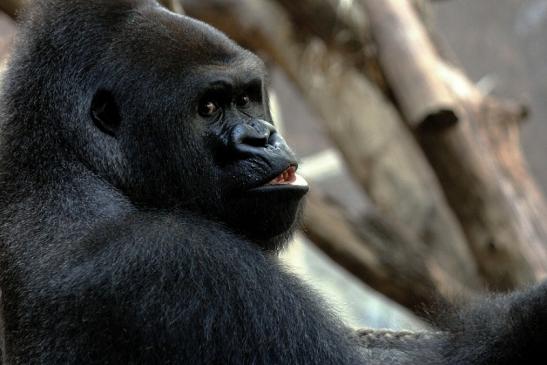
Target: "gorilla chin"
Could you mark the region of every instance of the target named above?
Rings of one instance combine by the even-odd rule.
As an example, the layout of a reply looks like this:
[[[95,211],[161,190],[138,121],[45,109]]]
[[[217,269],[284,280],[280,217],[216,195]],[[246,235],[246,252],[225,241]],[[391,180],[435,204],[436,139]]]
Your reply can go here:
[[[231,208],[224,213],[224,219],[230,226],[235,227],[238,232],[251,240],[267,251],[279,251],[293,234],[300,221],[304,198],[309,189],[307,181],[297,173],[298,165],[292,164],[273,178],[269,178],[266,183],[250,189],[233,197],[227,205]]]

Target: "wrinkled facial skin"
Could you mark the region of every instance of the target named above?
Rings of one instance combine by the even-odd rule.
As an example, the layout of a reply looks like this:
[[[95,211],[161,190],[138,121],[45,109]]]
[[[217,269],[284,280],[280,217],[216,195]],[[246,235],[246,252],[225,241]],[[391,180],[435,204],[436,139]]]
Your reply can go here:
[[[217,31],[197,21],[172,15],[156,7],[149,11],[160,12],[153,18],[161,24],[151,24],[147,27],[135,20],[140,26],[132,28],[130,23],[120,34],[114,35],[116,48],[109,47],[108,63],[97,65],[96,72],[111,72],[111,84],[94,85],[89,111],[95,130],[91,132],[93,140],[85,142],[98,152],[111,151],[107,163],[98,158],[89,162],[96,172],[130,197],[132,201],[144,208],[191,211],[225,224],[268,250],[278,249],[291,233],[300,210],[301,201],[308,189],[307,184],[296,172],[298,166],[295,156],[274,125],[269,111],[264,65],[256,56],[242,49]],[[147,49],[146,39],[165,39],[161,54],[147,55],[141,51]],[[129,79],[126,75],[144,74],[141,80]],[[135,95],[135,82],[139,90],[147,90],[146,95]],[[154,37],[139,36],[144,32],[156,32]],[[150,70],[150,64],[158,65]]]

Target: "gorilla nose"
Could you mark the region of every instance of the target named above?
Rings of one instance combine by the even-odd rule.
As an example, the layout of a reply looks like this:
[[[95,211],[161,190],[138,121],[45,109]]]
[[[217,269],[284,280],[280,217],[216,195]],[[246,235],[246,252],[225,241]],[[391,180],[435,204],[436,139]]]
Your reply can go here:
[[[254,120],[248,123],[241,123],[234,127],[231,134],[231,144],[235,151],[243,153],[255,153],[257,149],[262,149],[268,146],[271,138],[276,132],[275,128],[268,122],[258,120]]]

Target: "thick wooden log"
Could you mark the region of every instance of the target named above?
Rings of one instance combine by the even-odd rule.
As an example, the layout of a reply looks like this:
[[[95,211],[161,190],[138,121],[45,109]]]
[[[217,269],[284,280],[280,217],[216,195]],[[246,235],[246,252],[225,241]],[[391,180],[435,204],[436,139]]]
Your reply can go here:
[[[241,43],[266,54],[284,69],[295,82],[310,103],[320,114],[333,139],[344,155],[353,173],[382,212],[397,222],[403,222],[432,262],[436,263],[449,273],[450,279],[458,283],[450,286],[466,285],[477,288],[480,282],[473,259],[457,222],[448,207],[434,175],[410,133],[406,129],[393,108],[360,72],[351,65],[346,63],[341,55],[327,48],[323,42],[309,37],[302,30],[296,31],[283,9],[271,2],[252,0],[210,0],[206,1],[188,0],[183,3],[187,12],[220,28]],[[359,277],[365,281],[371,280],[365,275]],[[344,266],[350,266],[348,262],[338,261]]]
[[[482,272],[492,287],[506,289],[545,277],[547,270],[547,218],[545,202],[528,170],[520,149],[518,138],[518,125],[523,116],[522,110],[512,104],[505,104],[481,94],[462,72],[451,66],[441,59],[431,44],[423,27],[410,7],[408,0],[361,0],[369,13],[373,35],[376,41],[382,68],[400,106],[402,115],[416,128],[415,132],[439,178],[446,194],[464,229]],[[457,124],[446,123],[434,115],[424,114],[425,125],[416,125],[416,114],[412,107],[406,106],[410,100],[423,108],[431,103],[429,97],[436,94],[451,101],[450,107],[453,113],[459,117]]]
[[[458,119],[456,111],[456,101],[446,84],[433,75],[437,67],[438,57],[429,39],[425,28],[416,16],[407,16],[408,13],[414,14],[414,8],[410,1],[388,0],[364,0],[368,12],[374,39],[381,49],[378,55],[384,71],[391,87],[398,90],[397,99],[404,114],[410,124],[414,127],[419,127],[423,124],[432,123],[436,126],[449,125],[456,123]],[[408,43],[412,42],[413,46],[409,48]],[[416,48],[420,50],[419,54],[415,53]]]

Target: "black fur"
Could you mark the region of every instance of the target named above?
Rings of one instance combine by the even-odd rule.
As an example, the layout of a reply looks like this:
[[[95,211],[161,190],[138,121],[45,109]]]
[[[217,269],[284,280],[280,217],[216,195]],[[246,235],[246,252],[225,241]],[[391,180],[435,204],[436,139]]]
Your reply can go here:
[[[544,354],[547,311],[546,288],[538,287],[525,294],[493,299],[447,321],[446,331],[424,342],[383,342],[363,347],[355,334],[338,321],[312,292],[279,265],[275,253],[291,234],[306,188],[261,187],[294,162],[293,154],[271,124],[262,62],[214,29],[198,21],[169,13],[150,0],[42,0],[26,15],[5,80],[1,102],[0,169],[0,280],[5,364],[485,364],[531,363],[531,354]],[[222,112],[208,114],[212,101]]]

